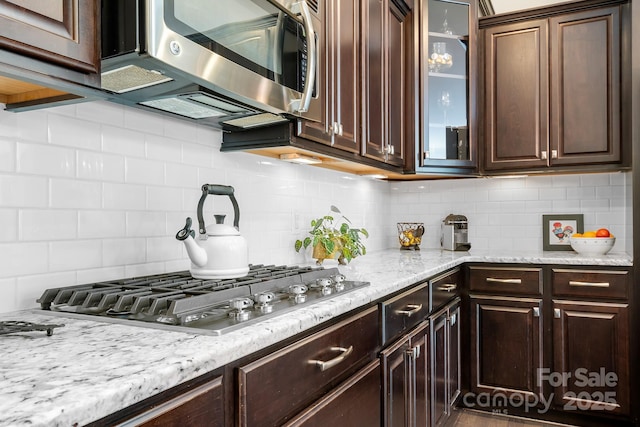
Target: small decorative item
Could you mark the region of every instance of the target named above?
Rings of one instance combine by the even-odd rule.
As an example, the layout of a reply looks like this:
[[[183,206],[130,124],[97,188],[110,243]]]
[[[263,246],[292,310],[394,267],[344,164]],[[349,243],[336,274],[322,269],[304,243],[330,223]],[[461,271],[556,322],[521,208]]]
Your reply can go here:
[[[366,249],[361,240],[364,235],[366,239],[369,235],[366,229],[362,228],[352,228],[351,223],[347,218],[342,215],[340,210],[334,206],[330,207],[331,212],[339,214],[339,217],[334,217],[332,213],[313,220],[310,222],[312,228],[309,232],[310,236],[305,237],[303,240],[296,240],[295,245],[296,252],[299,252],[301,248],[313,247],[313,258],[317,260],[316,264],[320,265],[326,259],[333,259],[338,258],[339,264],[345,265],[355,257],[366,254]]]
[[[543,236],[543,251],[568,251],[572,250],[570,242],[571,235],[575,233],[582,233],[584,225],[583,214],[560,214],[556,215],[544,215],[542,220],[543,226],[542,232]]]
[[[447,52],[447,46],[446,42],[434,42],[433,45],[433,50],[428,60],[429,70],[436,72],[446,69],[450,68],[453,64],[452,55]]]
[[[422,223],[407,222],[397,223],[398,231],[398,235],[401,247],[399,249],[406,250],[420,250],[421,239],[424,234],[424,224]]]

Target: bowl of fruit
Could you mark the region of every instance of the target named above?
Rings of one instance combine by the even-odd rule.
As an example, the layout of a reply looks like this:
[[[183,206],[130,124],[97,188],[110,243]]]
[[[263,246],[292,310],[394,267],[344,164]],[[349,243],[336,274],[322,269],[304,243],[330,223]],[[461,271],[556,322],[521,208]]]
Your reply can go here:
[[[587,231],[583,233],[575,233],[570,236],[570,244],[573,250],[582,255],[605,255],[612,249],[615,243],[615,236],[609,232],[609,230],[605,228],[601,228],[596,230]]]

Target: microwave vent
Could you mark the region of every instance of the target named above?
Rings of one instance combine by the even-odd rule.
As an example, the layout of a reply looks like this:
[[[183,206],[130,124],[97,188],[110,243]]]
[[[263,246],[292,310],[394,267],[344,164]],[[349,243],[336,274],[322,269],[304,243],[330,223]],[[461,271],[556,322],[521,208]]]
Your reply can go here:
[[[123,67],[101,73],[101,84],[102,88],[116,93],[124,93],[135,90],[167,82],[174,80],[157,71],[147,69],[134,65],[128,65]]]
[[[321,0],[306,0],[306,2],[310,8],[314,13],[318,13],[319,9],[319,1]]]

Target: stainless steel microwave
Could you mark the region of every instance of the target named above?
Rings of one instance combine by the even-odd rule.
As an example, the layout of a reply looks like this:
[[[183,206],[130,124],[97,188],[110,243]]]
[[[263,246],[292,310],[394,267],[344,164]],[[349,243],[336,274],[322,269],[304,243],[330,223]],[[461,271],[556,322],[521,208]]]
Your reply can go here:
[[[247,128],[283,122],[293,117],[303,117],[314,97],[317,56],[316,50],[317,34],[314,29],[322,25],[317,0],[102,0],[102,88],[116,100],[142,107],[196,120],[221,127]]]

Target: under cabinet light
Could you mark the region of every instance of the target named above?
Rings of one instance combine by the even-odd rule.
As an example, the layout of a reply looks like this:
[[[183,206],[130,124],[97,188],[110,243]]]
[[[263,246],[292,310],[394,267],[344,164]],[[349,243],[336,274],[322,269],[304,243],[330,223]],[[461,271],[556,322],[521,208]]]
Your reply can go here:
[[[383,180],[388,178],[388,176],[381,174],[374,173],[372,174],[365,174],[359,175],[362,177],[372,179]]]
[[[282,154],[279,156],[280,160],[294,163],[303,164],[318,164],[322,163],[322,160],[315,157],[308,156],[295,153],[291,153],[287,154]]]

